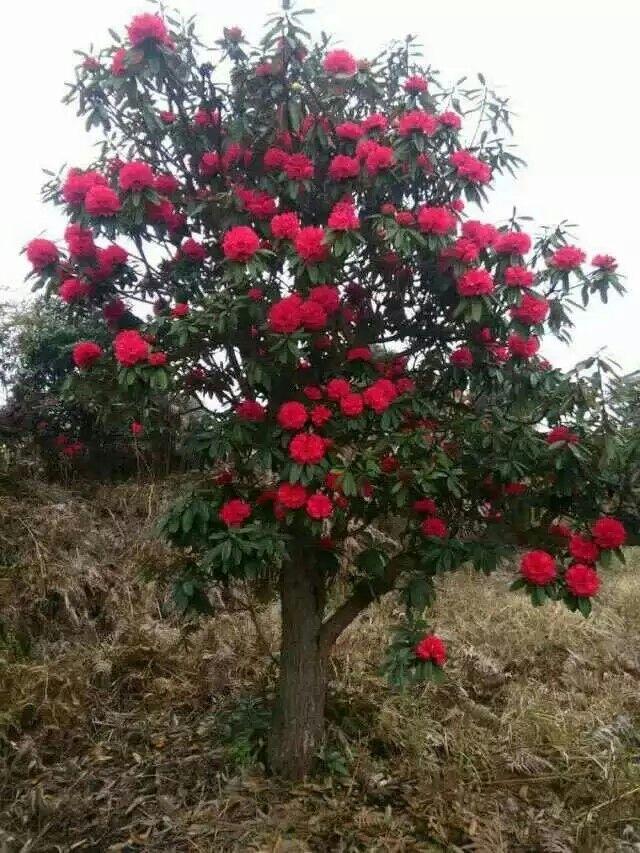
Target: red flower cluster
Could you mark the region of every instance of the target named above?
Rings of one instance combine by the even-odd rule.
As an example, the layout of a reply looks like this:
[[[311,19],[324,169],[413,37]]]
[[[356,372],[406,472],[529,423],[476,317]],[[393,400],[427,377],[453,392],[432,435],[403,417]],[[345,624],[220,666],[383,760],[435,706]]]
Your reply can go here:
[[[101,184],[94,184],[87,192],[84,199],[84,207],[87,213],[92,216],[105,217],[109,217],[114,215],[119,211],[121,206],[119,198],[116,192],[109,187]]]
[[[508,266],[504,272],[504,277],[505,285],[516,288],[520,287],[525,288],[532,286],[535,277],[533,272],[521,266]]]
[[[313,433],[300,433],[293,437],[289,445],[289,454],[293,460],[299,464],[317,464],[324,458],[326,451],[326,443],[323,438]]]
[[[596,571],[590,566],[579,563],[574,563],[568,568],[565,574],[565,582],[568,589],[571,593],[577,597],[591,597],[597,594],[600,587],[600,578]]]
[[[603,549],[613,549],[620,548],[626,542],[626,531],[623,524],[615,518],[607,517],[602,517],[595,522],[591,529],[592,535],[597,545]]]
[[[536,336],[524,337],[516,333],[512,333],[509,337],[507,343],[509,351],[515,356],[524,359],[529,358],[536,354],[539,350],[540,346],[539,340]]]
[[[363,398],[365,405],[378,414],[381,414],[386,411],[398,395],[397,389],[392,381],[388,379],[379,379],[363,391]]]
[[[439,636],[432,634],[426,636],[419,641],[414,650],[415,657],[423,661],[429,661],[440,667],[445,665],[447,658],[447,652],[445,644]]]
[[[333,511],[333,506],[331,501],[327,496],[320,492],[316,492],[307,498],[306,507],[306,512],[312,519],[321,520],[329,517]]]
[[[431,206],[433,207],[425,206],[418,211],[417,218],[417,223],[420,231],[424,233],[432,234],[443,236],[456,230],[457,221],[455,216],[445,207]]]
[[[249,260],[253,257],[260,247],[260,241],[258,236],[254,230],[247,226],[236,226],[225,232],[222,245],[224,256],[232,261],[239,262],[245,262]]]
[[[519,306],[515,307],[511,309],[511,314],[513,318],[529,325],[535,325],[543,323],[549,313],[550,306],[548,301],[542,298],[535,297],[529,293],[525,293]]]
[[[301,403],[296,401],[292,401],[281,404],[277,414],[277,421],[284,430],[300,430],[306,423],[309,416],[305,406]]]
[[[281,484],[278,488],[277,493],[277,501],[286,508],[294,510],[302,508],[307,503],[307,491],[304,486],[298,484],[294,484],[286,482]]]
[[[329,165],[328,176],[333,180],[344,180],[358,177],[360,169],[360,162],[358,158],[342,154],[338,154],[332,158]]]
[[[37,238],[30,241],[26,248],[26,255],[28,260],[36,271],[41,271],[52,265],[57,263],[59,259],[58,249],[53,242],[46,239]]]
[[[63,281],[58,288],[58,294],[63,301],[67,303],[71,303],[79,301],[89,295],[91,291],[90,285],[75,278],[70,278]]]
[[[347,51],[339,49],[328,52],[323,61],[323,68],[327,74],[334,76],[338,75],[351,76],[356,74],[358,67],[356,59]]]
[[[401,116],[398,121],[398,131],[400,136],[407,136],[413,133],[423,134],[427,136],[431,136],[438,130],[439,124],[438,120],[435,115],[422,110],[417,109],[408,112]]]
[[[491,294],[495,287],[494,281],[490,274],[485,270],[480,268],[474,268],[469,270],[461,276],[457,283],[457,290],[459,295],[465,297],[472,297]]]
[[[153,187],[155,182],[155,178],[152,168],[146,163],[138,161],[134,161],[123,165],[120,169],[118,180],[120,188],[124,191],[141,191]]]
[[[72,354],[74,364],[81,369],[88,369],[101,357],[103,350],[97,343],[89,341],[83,341],[76,344],[73,349]]]
[[[558,425],[550,430],[546,437],[547,443],[552,444],[559,442],[564,442],[570,444],[574,444],[579,442],[579,436],[568,427],[563,425]]]
[[[234,527],[241,526],[250,516],[252,511],[250,505],[246,502],[240,499],[233,499],[223,504],[219,512],[219,518],[225,524],[230,527]]]
[[[474,156],[469,151],[460,150],[451,154],[449,160],[456,170],[458,176],[476,184],[484,184],[490,182],[492,175],[492,171],[491,167]]]
[[[308,226],[300,229],[294,239],[294,246],[300,258],[309,264],[316,264],[321,262],[326,259],[328,253],[328,249],[325,243],[325,233],[322,227]]]
[[[556,560],[548,553],[542,550],[533,550],[523,555],[521,559],[520,570],[524,579],[535,586],[544,586],[552,582],[557,576]]]
[[[445,538],[448,534],[448,529],[446,523],[441,519],[435,516],[432,516],[425,518],[421,524],[421,531],[425,536],[435,538]]]
[[[470,369],[473,365],[473,355],[470,349],[466,346],[462,346],[452,352],[450,356],[450,363],[457,367]]]
[[[146,42],[170,43],[170,39],[164,21],[157,15],[146,13],[135,16],[127,27],[127,31],[131,44],[135,47],[141,46]]]
[[[360,221],[352,201],[341,201],[334,206],[328,218],[328,227],[334,230],[342,231],[355,230],[360,227]]]
[[[145,360],[149,357],[149,343],[135,330],[125,330],[118,333],[115,338],[113,347],[116,360],[122,365],[126,367],[131,367]]]
[[[597,562],[600,553],[598,545],[590,539],[584,536],[577,534],[573,534],[569,540],[569,553],[575,559],[587,563],[593,563]]]
[[[428,87],[428,81],[421,75],[412,75],[405,80],[403,87],[409,94],[416,94],[426,92]]]
[[[244,421],[253,422],[261,422],[265,420],[267,412],[265,406],[254,400],[244,400],[237,405],[235,410],[237,417]]]
[[[270,226],[272,234],[276,239],[283,239],[294,240],[300,229],[300,222],[297,214],[290,212],[278,214],[271,219]]]
[[[527,253],[531,248],[531,240],[530,236],[523,232],[517,231],[506,231],[502,232],[498,232],[493,245],[497,254],[517,255],[521,256]]]
[[[586,254],[581,250],[574,246],[563,246],[555,251],[551,257],[549,263],[558,269],[568,271],[579,268],[586,259]]]

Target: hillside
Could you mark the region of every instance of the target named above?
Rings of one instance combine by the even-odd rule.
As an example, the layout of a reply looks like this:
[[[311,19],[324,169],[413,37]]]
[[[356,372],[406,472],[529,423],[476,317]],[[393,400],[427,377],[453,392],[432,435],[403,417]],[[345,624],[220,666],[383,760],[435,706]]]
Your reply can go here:
[[[216,599],[216,616],[200,624],[186,623],[173,615],[160,579],[177,557],[153,537],[152,522],[170,484],[114,486],[81,493],[26,480],[3,490],[0,499],[0,752],[2,756],[0,851],[185,851],[633,851],[640,847],[640,559],[630,551],[628,568],[610,575],[589,621],[560,608],[533,609],[523,597],[507,592],[507,577],[486,578],[465,572],[442,579],[434,620],[452,651],[445,683],[402,695],[391,691],[377,673],[387,635],[381,626],[394,618],[394,601],[389,599],[354,626],[340,642],[333,669],[329,743],[316,776],[303,786],[285,788],[266,777],[260,766],[277,640],[277,613],[238,590]]]

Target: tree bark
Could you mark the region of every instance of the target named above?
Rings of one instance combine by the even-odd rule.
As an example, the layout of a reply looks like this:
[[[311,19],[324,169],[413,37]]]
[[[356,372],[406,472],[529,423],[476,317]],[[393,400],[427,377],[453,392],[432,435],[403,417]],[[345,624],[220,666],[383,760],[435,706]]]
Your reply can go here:
[[[319,644],[324,608],[324,584],[318,571],[312,566],[292,562],[284,565],[281,575],[282,631],[279,680],[268,746],[269,765],[272,772],[285,779],[300,780],[309,772],[315,754],[320,746],[324,732],[324,718],[327,682],[327,653]]]

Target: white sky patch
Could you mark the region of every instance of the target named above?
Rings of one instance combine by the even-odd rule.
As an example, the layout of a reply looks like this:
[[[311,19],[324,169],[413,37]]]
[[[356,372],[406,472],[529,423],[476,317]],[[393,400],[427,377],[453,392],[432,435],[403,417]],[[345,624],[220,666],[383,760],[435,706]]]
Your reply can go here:
[[[372,56],[391,38],[417,33],[424,47],[425,59],[441,71],[443,83],[481,71],[496,90],[511,97],[519,155],[529,164],[516,181],[501,178],[485,216],[490,222],[508,218],[514,204],[520,213],[533,216],[537,225],[553,225],[564,218],[578,225],[575,242],[589,254],[606,253],[616,255],[629,292],[624,299],[612,295],[608,306],[594,301],[586,313],[577,312],[573,344],[569,348],[546,335],[542,351],[555,364],[566,368],[602,346],[628,371],[640,368],[639,320],[640,316],[640,230],[635,209],[640,192],[640,157],[636,152],[640,119],[637,92],[637,34],[640,29],[640,5],[626,0],[584,3],[579,0],[483,0],[441,4],[403,0],[385,4],[368,0],[310,0],[318,14],[306,19],[315,33],[321,28],[338,36],[343,45],[359,57]],[[0,53],[0,77],[3,81],[3,128],[0,151],[3,174],[3,201],[0,285],[15,299],[28,294],[23,278],[30,268],[18,251],[29,239],[41,233],[58,240],[65,226],[61,212],[39,203],[42,168],[56,169],[63,164],[82,166],[92,159],[92,140],[71,108],[60,103],[77,58],[72,49],[109,45],[108,26],[121,31],[134,14],[151,9],[145,2],[82,0],[22,0],[6,8],[3,49]],[[277,0],[236,0],[231,7],[206,0],[180,0],[182,14],[197,14],[202,40],[213,43],[225,26],[240,25],[251,41],[258,41],[264,16],[278,8]]]

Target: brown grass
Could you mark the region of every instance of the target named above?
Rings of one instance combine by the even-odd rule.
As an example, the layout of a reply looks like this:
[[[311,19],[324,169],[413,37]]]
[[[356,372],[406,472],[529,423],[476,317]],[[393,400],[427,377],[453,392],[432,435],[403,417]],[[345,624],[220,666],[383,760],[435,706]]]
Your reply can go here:
[[[393,693],[377,674],[389,627],[398,614],[391,598],[369,612],[341,641],[334,661],[328,745],[318,774],[305,785],[290,787],[274,783],[249,757],[259,758],[265,711],[259,700],[272,689],[273,669],[265,644],[277,648],[277,618],[272,606],[260,613],[263,638],[258,641],[251,618],[228,599],[218,601],[218,615],[201,625],[186,624],[171,614],[162,584],[145,582],[144,576],[169,574],[179,558],[151,536],[151,524],[172,485],[110,487],[82,495],[26,482],[20,493],[0,499],[0,851],[459,851],[638,851],[640,847],[640,563],[611,574],[592,618],[587,621],[556,606],[534,610],[523,597],[506,592],[506,577],[483,578],[466,571],[443,579],[432,619],[452,650],[446,683],[402,694]]]

